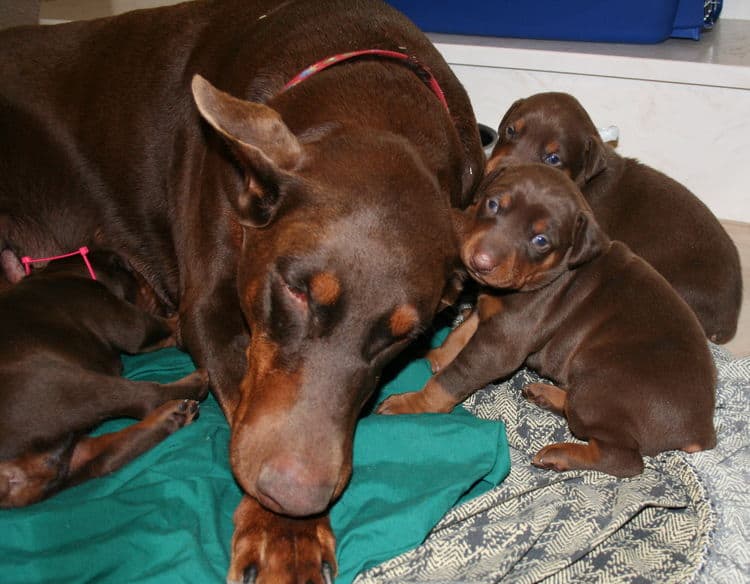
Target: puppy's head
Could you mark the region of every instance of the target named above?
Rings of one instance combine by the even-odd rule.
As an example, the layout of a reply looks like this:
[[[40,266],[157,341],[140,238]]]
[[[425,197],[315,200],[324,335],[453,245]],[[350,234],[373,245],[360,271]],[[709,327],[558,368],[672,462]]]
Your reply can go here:
[[[544,287],[566,271],[572,270],[596,257],[606,248],[609,240],[596,222],[589,207],[575,184],[564,175],[541,163],[500,168],[486,176],[480,187],[478,201],[469,211],[463,228],[462,259],[472,277],[482,284],[496,288],[526,291]]]
[[[563,171],[581,187],[606,168],[606,148],[588,114],[574,97],[566,93],[550,92],[537,94],[515,102],[504,116],[498,129],[499,138],[487,165],[488,173],[502,165],[539,162]]]

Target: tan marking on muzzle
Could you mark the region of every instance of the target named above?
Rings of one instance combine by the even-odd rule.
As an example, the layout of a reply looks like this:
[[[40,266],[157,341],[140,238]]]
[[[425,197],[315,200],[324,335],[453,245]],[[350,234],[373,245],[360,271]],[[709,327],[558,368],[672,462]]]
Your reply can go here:
[[[341,285],[336,276],[329,272],[319,272],[313,276],[310,281],[309,286],[311,297],[316,303],[327,306],[334,304],[339,299],[341,292]]]
[[[401,337],[406,335],[412,331],[418,322],[418,314],[416,310],[413,306],[405,304],[397,307],[391,315],[389,322],[390,331],[394,337]]]

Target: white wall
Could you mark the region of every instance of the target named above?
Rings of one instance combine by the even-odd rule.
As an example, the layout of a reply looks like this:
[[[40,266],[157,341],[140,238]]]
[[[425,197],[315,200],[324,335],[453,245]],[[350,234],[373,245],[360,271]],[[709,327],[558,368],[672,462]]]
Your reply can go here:
[[[750,132],[750,91],[744,90],[586,75],[581,75],[514,69],[453,65],[454,70],[468,91],[479,121],[496,128],[502,116],[515,99],[543,91],[563,91],[575,95],[588,111],[598,127],[617,125],[620,131],[618,150],[622,155],[634,157],[668,174],[691,189],[719,218],[750,223],[750,165],[746,162]]]
[[[745,19],[750,21],[750,0],[724,0],[722,11],[720,18]]]

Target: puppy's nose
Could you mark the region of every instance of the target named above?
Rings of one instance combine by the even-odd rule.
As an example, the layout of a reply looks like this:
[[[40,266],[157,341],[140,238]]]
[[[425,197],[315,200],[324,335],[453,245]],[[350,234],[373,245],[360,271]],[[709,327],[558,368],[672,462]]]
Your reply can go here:
[[[495,263],[491,255],[485,252],[476,252],[471,259],[471,267],[476,271],[482,273],[487,273],[492,271],[495,267]]]

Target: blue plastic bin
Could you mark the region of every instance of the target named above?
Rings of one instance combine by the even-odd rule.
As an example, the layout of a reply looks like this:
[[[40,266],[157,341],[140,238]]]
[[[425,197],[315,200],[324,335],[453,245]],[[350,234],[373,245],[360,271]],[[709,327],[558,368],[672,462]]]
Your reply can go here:
[[[636,43],[658,43],[672,36],[698,39],[703,28],[704,0],[661,0],[642,2],[627,0],[474,0],[449,1],[428,0],[389,0],[390,4],[410,17],[419,27],[428,32],[506,37],[584,41]]]

